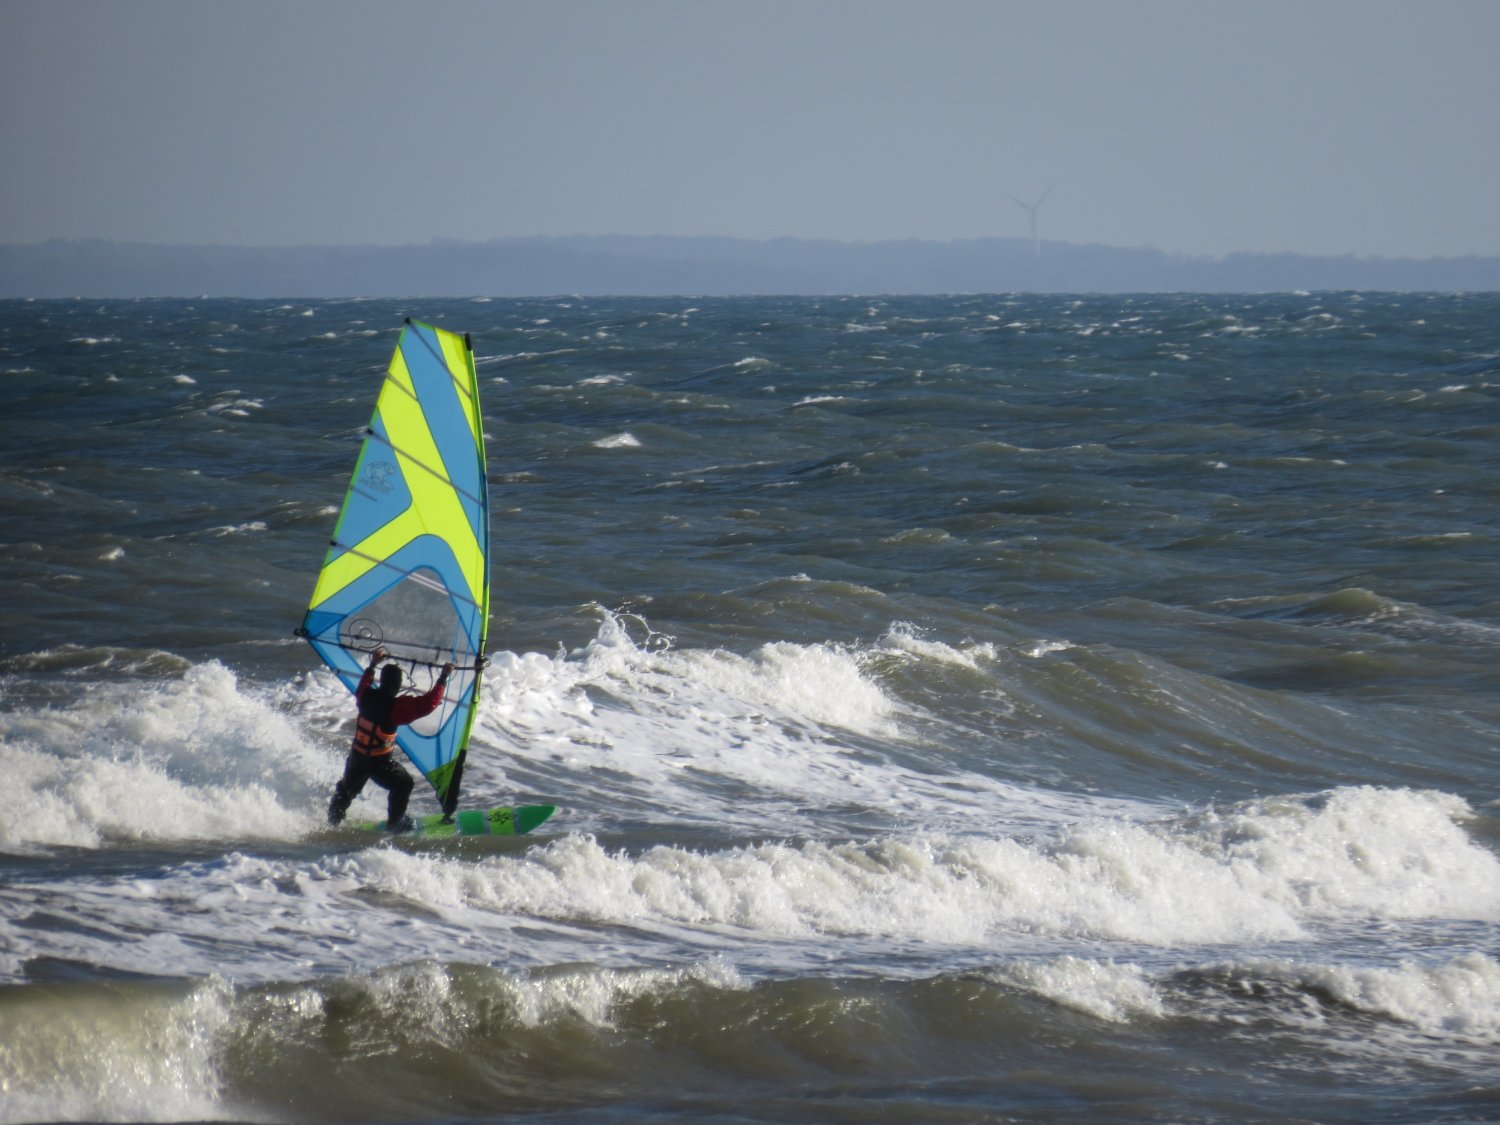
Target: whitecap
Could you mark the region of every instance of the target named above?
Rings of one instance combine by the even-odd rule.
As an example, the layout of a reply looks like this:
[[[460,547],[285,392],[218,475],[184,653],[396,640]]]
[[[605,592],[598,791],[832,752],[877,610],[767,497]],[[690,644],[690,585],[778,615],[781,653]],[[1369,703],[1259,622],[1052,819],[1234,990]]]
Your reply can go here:
[[[608,437],[599,439],[591,443],[595,448],[604,449],[639,448],[643,445],[634,435],[628,432],[623,432]]]

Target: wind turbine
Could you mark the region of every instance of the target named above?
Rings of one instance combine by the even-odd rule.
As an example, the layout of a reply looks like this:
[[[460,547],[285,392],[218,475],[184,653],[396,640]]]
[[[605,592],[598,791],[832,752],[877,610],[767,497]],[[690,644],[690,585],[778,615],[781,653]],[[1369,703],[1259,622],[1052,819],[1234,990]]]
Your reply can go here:
[[[1028,204],[1012,194],[1008,196],[1018,205],[1029,213],[1030,221],[1030,231],[1035,256],[1040,257],[1040,244],[1038,230],[1037,212],[1042,203],[1048,196],[1055,186],[1054,182],[1038,197],[1034,203]]]

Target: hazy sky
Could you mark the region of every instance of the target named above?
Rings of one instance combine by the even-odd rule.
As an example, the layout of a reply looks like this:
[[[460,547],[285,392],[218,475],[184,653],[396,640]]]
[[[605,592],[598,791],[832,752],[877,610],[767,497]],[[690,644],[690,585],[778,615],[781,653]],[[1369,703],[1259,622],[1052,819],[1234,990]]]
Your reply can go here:
[[[75,238],[266,245],[417,242],[542,234],[701,234],[854,240],[1025,236],[1029,218],[1009,196],[1032,200],[1055,184],[1039,212],[1042,237],[1209,255],[1242,250],[1401,256],[1500,254],[1500,0],[400,0],[0,0],[0,243]]]

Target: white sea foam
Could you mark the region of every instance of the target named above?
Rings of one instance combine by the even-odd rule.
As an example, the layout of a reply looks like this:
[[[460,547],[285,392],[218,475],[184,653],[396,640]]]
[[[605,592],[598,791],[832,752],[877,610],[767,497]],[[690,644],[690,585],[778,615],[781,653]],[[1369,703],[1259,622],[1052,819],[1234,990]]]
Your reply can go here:
[[[245,398],[234,398],[218,402],[206,408],[206,414],[221,414],[239,417],[248,417],[251,410],[264,409],[264,404],[262,400]]]
[[[818,394],[804,397],[793,405],[804,406],[856,401],[847,396],[835,394]]]
[[[595,448],[604,449],[640,448],[642,444],[640,440],[627,431],[607,437],[599,439],[592,443]]]
[[[892,545],[913,545],[925,547],[951,541],[952,535],[945,530],[937,528],[916,527],[882,538],[880,542]]]
[[[1448,1033],[1500,1043],[1500,962],[1483,954],[1471,953],[1434,967],[1404,964],[1394,969],[1335,967],[1304,972],[1304,979],[1323,988],[1343,1003],[1415,1025],[1424,1031]]]
[[[1340,814],[1316,809],[1317,801],[1249,804],[1238,816],[1248,837],[1225,838],[1216,825],[1106,823],[1067,831],[1053,841],[933,835],[855,843],[762,844],[708,854],[659,846],[636,855],[608,851],[589,837],[567,836],[519,858],[494,858],[475,865],[435,864],[419,856],[384,849],[360,855],[361,884],[472,920],[471,912],[531,915],[562,923],[677,926],[760,939],[878,938],[984,947],[1003,935],[1044,935],[1169,946],[1297,939],[1321,923],[1362,919],[1465,918],[1500,919],[1500,861],[1468,839],[1451,820],[1462,804],[1440,794],[1357,789],[1335,791],[1326,802],[1346,805]],[[1348,838],[1344,855],[1330,845],[1335,832]]]
[[[995,661],[998,651],[992,642],[969,642],[956,646],[927,638],[918,627],[908,622],[897,622],[877,642],[881,649],[904,654],[938,664],[953,664],[971,668],[977,668]]]
[[[1223,855],[1243,876],[1247,889],[1309,919],[1351,917],[1500,919],[1500,858],[1472,843],[1460,823],[1471,814],[1468,804],[1456,796],[1426,791],[1347,787],[1308,799],[1273,799],[1251,802],[1227,814],[1210,816],[1192,825],[1192,835]]]
[[[1239,981],[1274,981],[1312,992],[1335,1004],[1388,1019],[1423,1033],[1471,1043],[1500,1045],[1500,961],[1481,953],[1468,953],[1435,964],[1421,964],[1406,960],[1394,965],[1346,964],[1312,964],[1283,960],[1256,960],[1209,967],[1211,971]]]
[[[1017,650],[1021,655],[1034,659],[1040,659],[1053,654],[1070,650],[1076,647],[1073,643],[1067,641],[1049,640],[1038,640],[1019,646]]]
[[[769,643],[745,654],[677,648],[635,619],[605,614],[597,637],[581,650],[554,655],[501,653],[493,659],[469,765],[475,785],[513,792],[503,773],[510,763],[540,767],[587,787],[586,807],[606,808],[628,798],[683,821],[760,831],[778,818],[821,808],[882,810],[892,820],[919,822],[935,828],[973,825],[976,814],[994,831],[1046,828],[1101,813],[1149,810],[1145,803],[1057,793],[1008,783],[959,769],[936,774],[892,762],[879,747],[921,740],[925,719],[883,685],[913,669],[960,667],[985,675],[998,656],[992,642],[948,644],[923,637],[910,625],[896,625],[871,645]]]
[[[501,654],[493,660],[480,722],[481,737],[500,747],[521,746],[524,756],[565,762],[570,771],[598,770],[626,780],[615,783],[683,811],[688,818],[734,819],[746,815],[742,800],[711,783],[727,780],[800,801],[895,800],[889,777],[860,769],[847,749],[831,739],[836,730],[876,737],[895,733],[896,705],[861,671],[859,654],[836,646],[771,643],[746,656],[717,650],[677,650],[649,636],[639,645],[630,638],[624,618],[606,616],[597,638],[581,651],[550,656]]]
[[[0,972],[16,980],[34,943],[25,920],[61,895],[73,925],[47,931],[46,955],[147,973],[169,964],[184,974],[223,972],[244,979],[276,979],[291,963],[306,970],[353,971],[370,962],[428,959],[529,964],[535,956],[639,965],[639,944],[651,935],[692,957],[753,958],[771,940],[783,965],[803,946],[814,956],[899,943],[980,950],[1062,939],[1172,948],[1293,939],[1329,921],[1500,917],[1500,862],[1451,828],[1452,800],[1439,795],[1339,790],[1367,826],[1347,825],[1354,847],[1400,852],[1406,862],[1373,869],[1362,887],[1346,888],[1350,861],[1324,850],[1322,814],[1311,809],[1267,834],[1251,855],[1207,829],[1175,824],[1110,824],[1067,831],[1052,841],[933,835],[851,843],[762,844],[708,852],[659,845],[636,854],[608,850],[589,836],[565,836],[518,855],[467,858],[381,847],[310,862],[233,855],[211,863],[190,863],[145,880],[125,875],[54,888],[43,880],[0,891]],[[1492,959],[1459,958],[1444,972],[1286,968],[1358,1006],[1417,1023],[1479,1034],[1493,1034],[1500,982]],[[1056,960],[1003,971],[1006,980],[1109,1020],[1160,1014],[1161,1002],[1135,970]],[[637,937],[617,947],[599,928],[628,927]],[[1410,840],[1385,841],[1392,815]],[[1243,815],[1285,819],[1255,802]]]
[[[1155,984],[1140,966],[1066,955],[1058,958],[1034,962],[1019,962],[983,973],[987,979],[1036,993],[1058,1003],[1110,1022],[1128,1022],[1133,1019],[1165,1017],[1166,1006]]]
[[[333,770],[294,724],[271,705],[241,692],[231,671],[216,663],[190,668],[182,679],[155,684],[119,683],[100,685],[68,707],[0,712],[0,767],[14,783],[5,802],[0,802],[0,848],[24,848],[42,845],[98,846],[107,838],[171,839],[241,837],[289,838],[309,827],[308,797],[313,776]]]
[[[267,530],[268,526],[265,521],[255,520],[236,525],[226,525],[212,528],[208,530],[216,536],[221,537],[241,534],[263,532]]]
[[[152,1121],[215,1120],[239,1116],[223,1103],[218,1066],[218,1039],[233,1019],[232,992],[221,980],[211,979],[193,986],[185,998],[173,990],[152,994],[93,991],[64,1002],[47,990],[24,991],[8,998],[0,1016],[0,1122],[81,1121]]]
[[[1469,953],[1428,965],[1405,960],[1392,965],[1360,963],[1304,963],[1288,960],[1251,960],[1222,963],[1195,970],[1239,985],[1230,995],[1254,995],[1257,987],[1273,982],[1315,995],[1321,1002],[1381,1017],[1426,1035],[1474,1045],[1500,1044],[1500,961],[1481,953]],[[1161,985],[1139,966],[1066,955],[1058,958],[1016,962],[984,971],[981,976],[997,983],[1025,989],[1104,1020],[1119,1022],[1171,1015]],[[1294,1006],[1270,1009],[1291,1022],[1320,1024],[1330,1015],[1327,1009]],[[1191,1009],[1198,1016],[1211,1015],[1215,1005]]]

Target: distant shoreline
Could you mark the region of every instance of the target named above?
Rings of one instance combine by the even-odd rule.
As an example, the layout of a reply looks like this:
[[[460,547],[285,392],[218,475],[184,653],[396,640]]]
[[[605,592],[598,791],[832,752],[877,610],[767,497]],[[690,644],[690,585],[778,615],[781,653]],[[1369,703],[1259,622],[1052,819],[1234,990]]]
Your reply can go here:
[[[64,240],[0,246],[0,297],[408,297],[589,295],[594,296],[727,296],[1029,292],[1072,293],[1191,292],[1216,293],[1348,290],[1444,292],[1500,290],[1500,256],[1413,259],[1246,253],[1200,258],[1155,250],[1043,241],[1039,255],[1029,238],[993,238],[950,241],[896,240],[859,243],[814,240],[655,236],[540,236],[473,242],[443,240],[413,245],[257,247]]]

